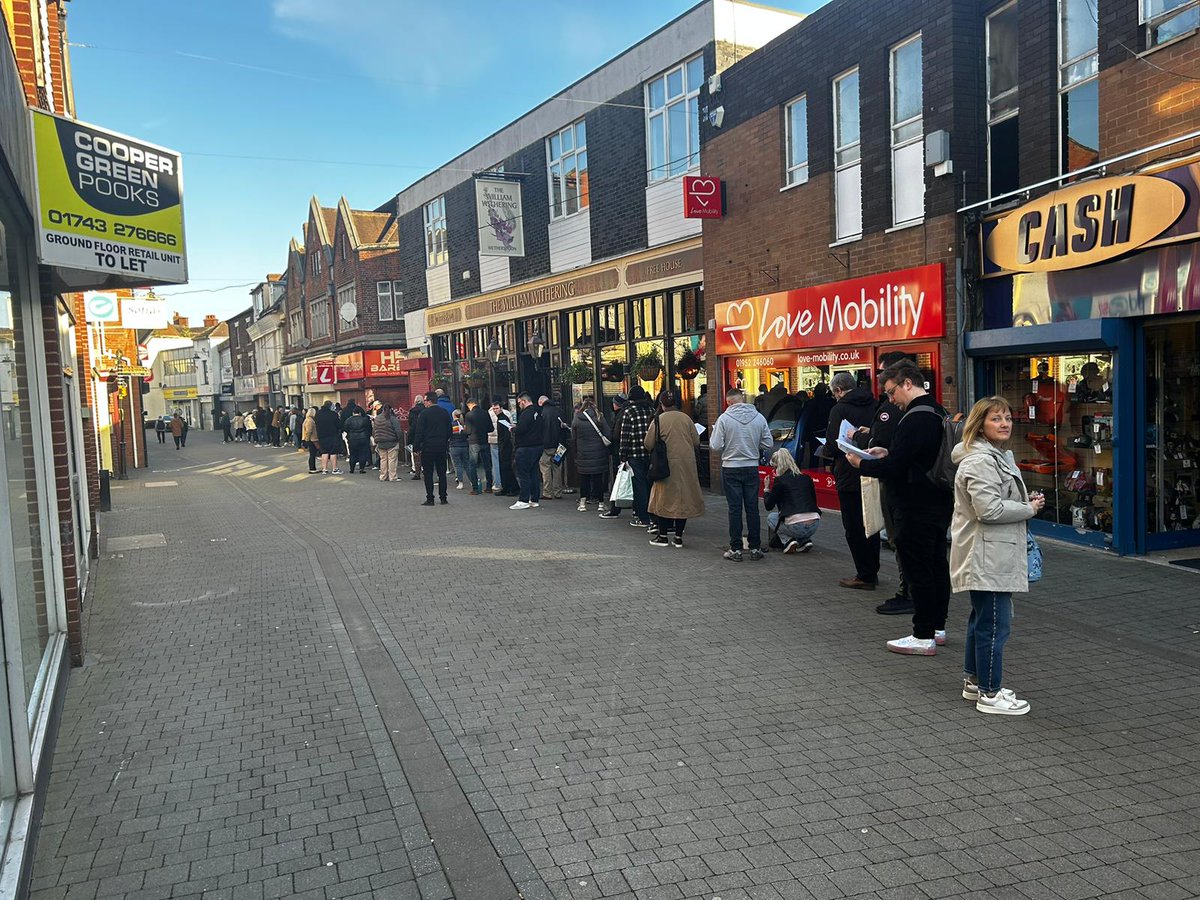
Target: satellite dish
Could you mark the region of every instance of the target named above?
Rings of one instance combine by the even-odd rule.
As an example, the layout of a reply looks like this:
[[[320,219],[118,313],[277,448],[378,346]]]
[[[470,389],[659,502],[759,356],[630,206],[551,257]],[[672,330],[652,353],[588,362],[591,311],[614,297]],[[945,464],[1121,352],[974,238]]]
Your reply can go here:
[[[349,301],[342,304],[339,310],[340,315],[343,321],[348,322],[352,322],[356,319],[357,313],[357,307],[355,303]]]
[[[303,337],[297,341],[296,345],[303,349],[307,349],[311,344],[311,340],[307,337]]]

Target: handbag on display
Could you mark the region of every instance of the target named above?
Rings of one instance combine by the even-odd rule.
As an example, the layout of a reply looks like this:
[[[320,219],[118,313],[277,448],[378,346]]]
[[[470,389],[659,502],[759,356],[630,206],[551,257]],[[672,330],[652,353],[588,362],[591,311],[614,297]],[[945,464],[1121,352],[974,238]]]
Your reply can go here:
[[[1043,572],[1043,558],[1040,546],[1031,532],[1027,531],[1027,557],[1028,579],[1031,584],[1041,580]]]
[[[865,534],[869,537],[882,531],[885,526],[882,507],[881,486],[877,478],[862,476],[860,481],[863,515],[863,525]]]
[[[660,420],[660,414],[656,414],[654,422],[655,433],[656,437],[651,451],[648,469],[648,477],[651,482],[656,482],[669,478],[671,473],[667,447],[661,435]]]
[[[633,504],[633,476],[631,467],[626,463],[622,463],[617,470],[610,496],[610,502],[614,504],[619,508],[630,508]]]

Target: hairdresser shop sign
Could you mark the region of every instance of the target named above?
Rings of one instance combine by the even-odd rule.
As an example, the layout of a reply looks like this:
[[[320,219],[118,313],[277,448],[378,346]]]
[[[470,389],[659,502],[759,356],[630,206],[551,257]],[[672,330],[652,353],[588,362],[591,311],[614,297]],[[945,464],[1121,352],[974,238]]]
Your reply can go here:
[[[39,223],[39,252],[41,263],[62,269],[101,274],[107,278],[91,278],[100,286],[186,283],[187,273],[182,200],[181,158],[178,153],[72,120],[31,109],[33,131]]]

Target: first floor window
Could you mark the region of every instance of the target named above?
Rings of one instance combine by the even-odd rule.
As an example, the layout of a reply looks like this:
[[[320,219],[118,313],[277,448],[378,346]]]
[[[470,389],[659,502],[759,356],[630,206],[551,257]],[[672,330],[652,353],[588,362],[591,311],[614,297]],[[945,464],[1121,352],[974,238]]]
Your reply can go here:
[[[304,328],[303,311],[299,310],[292,313],[289,318],[289,342],[293,345],[297,344],[304,336]]]
[[[808,181],[808,143],[807,96],[802,96],[789,104],[786,109],[786,166],[785,185],[799,184]]]
[[[699,55],[646,83],[645,94],[647,117],[649,168],[648,179],[651,183],[680,175],[699,165],[699,118],[698,99],[704,71],[703,58]]]
[[[1098,163],[1100,158],[1099,143],[1098,79],[1092,79],[1061,93],[1061,173],[1069,173]]]
[[[337,306],[340,324],[340,330],[344,331],[355,330],[358,326],[358,312],[357,308],[355,284],[352,282],[339,288],[337,292]]]
[[[1153,47],[1171,40],[1200,27],[1200,0],[1142,0],[1142,20],[1146,27],[1147,33],[1146,47]]]
[[[860,236],[862,232],[861,171],[861,148],[859,106],[859,71],[855,69],[835,79],[833,87],[835,137],[835,235],[837,240],[851,239]]]
[[[378,317],[379,322],[395,320],[396,315],[395,300],[392,289],[392,283],[388,281],[377,282]]]
[[[922,38],[919,34],[891,50],[891,115],[893,224],[898,225],[918,221],[924,217],[924,190]]]
[[[424,206],[424,221],[427,258],[427,267],[431,268],[448,262],[447,225],[445,199],[444,194]]]
[[[327,297],[311,303],[310,311],[312,338],[318,338],[328,337],[331,332],[330,307],[330,301]]]
[[[585,121],[581,119],[546,140],[550,182],[551,217],[556,218],[570,215],[589,206],[588,185],[588,170]]]

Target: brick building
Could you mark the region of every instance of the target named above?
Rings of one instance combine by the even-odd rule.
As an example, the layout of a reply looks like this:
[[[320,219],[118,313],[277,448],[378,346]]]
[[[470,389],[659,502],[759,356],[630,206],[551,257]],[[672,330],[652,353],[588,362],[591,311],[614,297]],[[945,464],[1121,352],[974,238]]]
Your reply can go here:
[[[1200,544],[1200,391],[1196,388],[1200,347],[1200,131],[1200,3],[1117,2],[1041,4],[1021,2],[985,5],[982,37],[989,45],[980,114],[991,140],[990,183],[963,203],[965,296],[964,349],[972,360],[976,396],[995,392],[1008,398],[1016,410],[1015,450],[1028,483],[1046,494],[1048,503],[1034,526],[1057,536],[1126,553],[1160,552]]]
[[[700,121],[716,111],[707,80],[800,20],[793,14],[729,0],[706,0],[405,189],[379,210],[396,213],[399,251],[398,282],[408,347],[422,347],[433,358],[435,379],[456,397],[522,391],[555,395],[566,412],[583,396],[610,397],[640,384],[652,393],[675,385],[688,412],[697,413],[705,379],[701,363],[707,351],[701,296],[703,261],[700,220],[684,216],[683,178],[701,169]],[[611,403],[598,404],[611,416]]]

